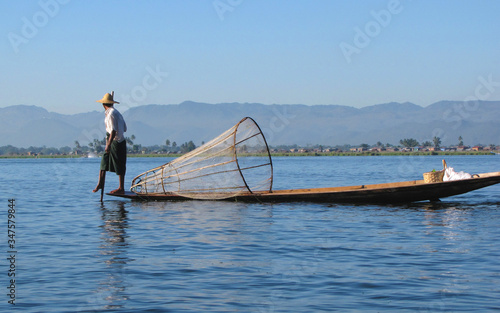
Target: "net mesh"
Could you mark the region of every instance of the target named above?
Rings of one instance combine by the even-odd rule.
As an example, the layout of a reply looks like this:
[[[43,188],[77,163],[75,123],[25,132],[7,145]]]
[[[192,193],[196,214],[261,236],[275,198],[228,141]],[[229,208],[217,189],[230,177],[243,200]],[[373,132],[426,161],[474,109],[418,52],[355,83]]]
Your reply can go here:
[[[262,131],[252,118],[246,117],[234,126],[217,137],[194,150],[170,162],[141,174],[133,179],[131,190],[136,193],[145,195],[150,194],[172,194],[194,199],[222,199],[232,197],[242,193],[266,191],[270,192],[272,188],[273,172],[272,163],[267,144]]]

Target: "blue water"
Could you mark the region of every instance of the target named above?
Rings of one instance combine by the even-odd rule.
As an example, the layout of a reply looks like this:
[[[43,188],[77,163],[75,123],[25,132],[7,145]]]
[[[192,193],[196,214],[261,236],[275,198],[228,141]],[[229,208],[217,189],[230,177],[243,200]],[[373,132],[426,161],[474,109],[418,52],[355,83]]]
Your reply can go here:
[[[135,202],[109,197],[101,205],[98,195],[91,192],[97,182],[99,159],[0,159],[0,175],[2,183],[2,252],[0,274],[0,311],[15,310],[21,312],[363,312],[491,312],[500,310],[500,185],[445,199],[440,203],[425,202],[401,205],[348,205],[304,203],[252,204],[225,202]],[[388,157],[294,157],[274,158],[275,189],[351,185],[421,179],[423,172],[441,168],[441,157]],[[16,202],[16,269],[15,306],[9,304],[7,216],[8,202],[13,197]],[[500,171],[500,156],[450,156],[445,158],[450,167],[472,173]],[[169,160],[158,158],[129,158],[126,183],[129,187],[132,177]],[[115,189],[118,183],[116,175],[108,173],[106,190]]]

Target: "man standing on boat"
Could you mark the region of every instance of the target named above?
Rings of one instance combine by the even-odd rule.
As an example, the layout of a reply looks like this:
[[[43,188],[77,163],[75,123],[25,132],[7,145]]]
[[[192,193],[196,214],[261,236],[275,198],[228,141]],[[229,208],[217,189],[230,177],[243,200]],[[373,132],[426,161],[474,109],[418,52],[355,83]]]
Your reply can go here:
[[[102,157],[100,167],[99,180],[97,185],[93,192],[101,191],[101,202],[105,183],[106,171],[115,172],[119,177],[119,187],[109,193],[114,194],[124,194],[124,182],[126,170],[126,165],[127,151],[126,142],[124,134],[127,130],[126,124],[120,112],[114,108],[114,104],[119,102],[113,100],[114,92],[110,94],[107,92],[101,100],[97,100],[96,102],[102,103],[105,110],[105,125],[107,134],[105,152]]]

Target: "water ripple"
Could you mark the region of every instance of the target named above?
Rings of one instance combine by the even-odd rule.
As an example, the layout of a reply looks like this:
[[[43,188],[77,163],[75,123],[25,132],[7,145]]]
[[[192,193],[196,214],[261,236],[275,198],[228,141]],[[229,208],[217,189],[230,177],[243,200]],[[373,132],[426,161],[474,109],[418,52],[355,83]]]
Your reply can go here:
[[[254,204],[192,201],[180,202],[131,202],[108,198],[100,205],[97,195],[90,193],[97,180],[98,160],[0,160],[4,176],[16,171],[15,185],[7,185],[6,196],[16,198],[18,231],[18,310],[29,312],[374,312],[442,312],[499,311],[500,269],[498,243],[500,239],[500,188],[496,186],[440,202],[382,206],[297,203],[281,204]],[[357,158],[276,158],[276,188],[320,187],[356,183],[356,179],[386,179],[389,174],[385,168],[396,168],[408,159]],[[458,168],[498,170],[496,158],[455,158],[446,159]],[[158,159],[130,159],[129,172],[134,173],[154,166]],[[440,159],[422,158],[412,165],[416,169],[432,167]],[[111,174],[107,180],[110,189],[118,181]],[[3,312],[9,309],[5,300],[0,307]],[[349,169],[350,175],[346,177],[344,169]]]

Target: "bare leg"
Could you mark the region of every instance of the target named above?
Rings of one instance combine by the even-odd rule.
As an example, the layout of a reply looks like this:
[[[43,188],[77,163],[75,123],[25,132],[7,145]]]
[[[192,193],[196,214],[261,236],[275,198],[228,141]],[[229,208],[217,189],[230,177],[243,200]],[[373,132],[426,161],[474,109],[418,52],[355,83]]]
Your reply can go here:
[[[123,174],[124,175],[119,175],[119,188],[114,190],[109,193],[113,194],[123,194],[125,190],[124,189],[124,185],[125,175]]]
[[[93,191],[94,193],[100,190],[104,189],[105,181],[106,171],[102,170],[100,170],[99,174],[99,178],[98,183],[96,187]]]
[[[99,175],[99,179],[98,183],[96,187],[93,191],[94,193],[98,191],[98,190],[102,190],[101,191],[100,201],[103,202],[103,200],[105,181],[106,171],[102,170],[100,170]]]

